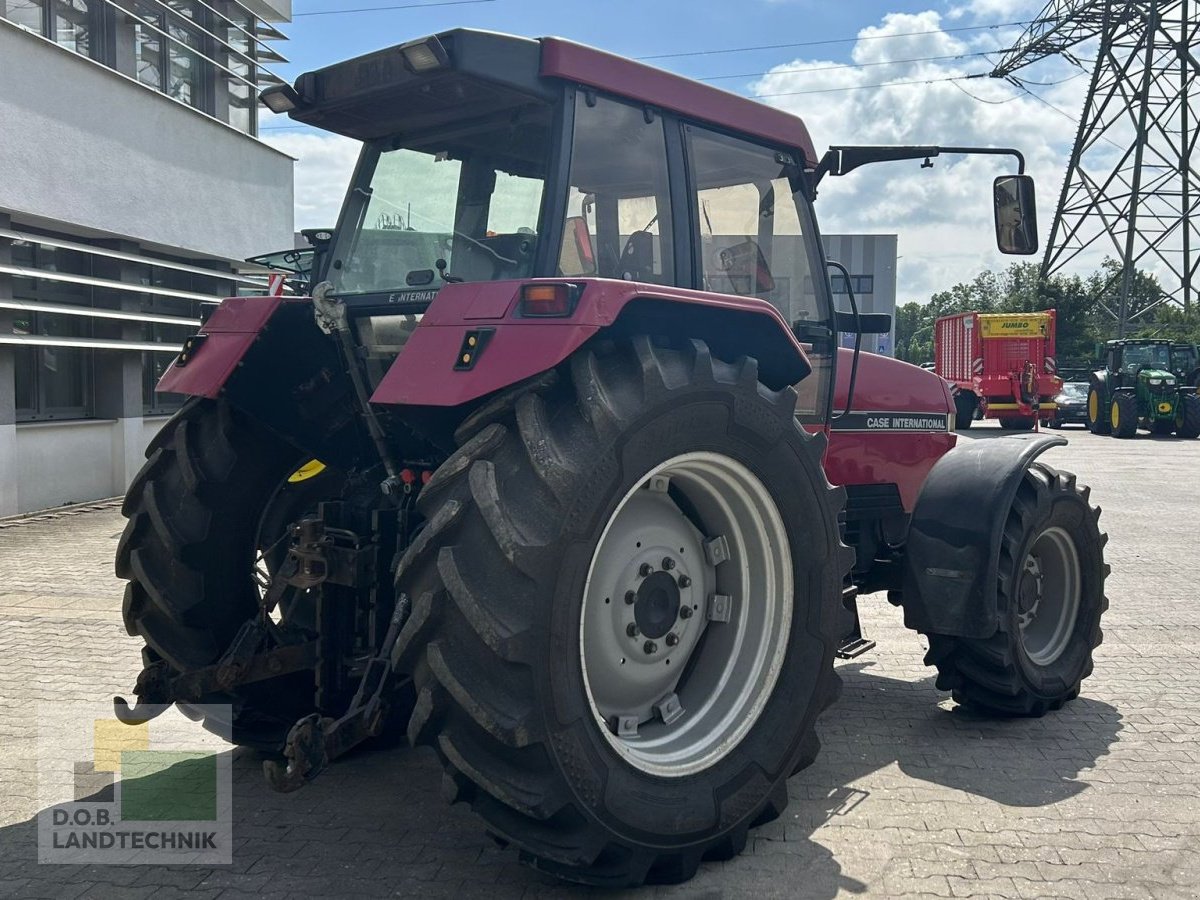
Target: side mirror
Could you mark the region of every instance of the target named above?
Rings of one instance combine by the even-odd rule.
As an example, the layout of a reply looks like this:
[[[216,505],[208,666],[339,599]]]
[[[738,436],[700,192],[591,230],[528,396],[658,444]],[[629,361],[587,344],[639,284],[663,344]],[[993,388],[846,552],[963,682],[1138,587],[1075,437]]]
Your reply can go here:
[[[887,314],[861,314],[857,317],[851,312],[836,311],[836,326],[839,332],[850,334],[856,333],[865,334],[889,334],[891,330],[891,316]]]
[[[759,246],[754,240],[747,240],[741,243],[722,249],[718,252],[717,267],[725,272],[737,294],[743,295],[769,293],[775,290],[776,283]]]
[[[994,211],[997,248],[1004,254],[1030,255],[1038,251],[1035,187],[1032,177],[1027,175],[1011,175],[997,177],[994,182]]]
[[[597,271],[595,255],[586,218],[582,216],[573,216],[566,219],[563,242],[560,254],[559,271],[566,276],[581,276],[594,275]]]

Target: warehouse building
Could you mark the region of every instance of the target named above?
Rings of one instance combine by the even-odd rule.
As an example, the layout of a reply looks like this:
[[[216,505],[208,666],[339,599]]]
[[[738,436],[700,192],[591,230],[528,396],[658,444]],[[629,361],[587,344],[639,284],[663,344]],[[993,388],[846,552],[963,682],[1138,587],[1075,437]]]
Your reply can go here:
[[[895,356],[895,323],[897,280],[898,238],[896,234],[860,235],[844,235],[832,234],[823,236],[826,257],[844,265],[850,274],[851,284],[861,314],[885,314],[892,317],[892,329],[889,334],[864,336],[862,350]],[[834,304],[839,309],[849,311],[847,285],[843,276],[836,272],[831,275]],[[841,335],[842,346],[853,347],[853,335]]]
[[[237,293],[260,292],[264,282],[240,261],[248,255],[291,245],[293,229],[292,159],[258,140],[257,92],[276,80],[268,71],[284,36],[274,26],[291,18],[290,0],[0,0],[0,278],[0,516],[121,494],[141,464],[145,445],[182,399],[155,394],[152,387],[186,335],[197,328],[203,302]]]

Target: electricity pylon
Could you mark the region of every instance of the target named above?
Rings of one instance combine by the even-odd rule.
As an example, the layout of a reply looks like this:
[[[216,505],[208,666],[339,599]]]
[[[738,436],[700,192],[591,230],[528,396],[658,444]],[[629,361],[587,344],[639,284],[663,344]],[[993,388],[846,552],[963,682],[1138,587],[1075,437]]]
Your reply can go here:
[[[1191,220],[1200,198],[1200,178],[1193,166],[1200,118],[1193,106],[1193,83],[1200,72],[1196,45],[1200,22],[1200,0],[1058,0],[1048,3],[1014,47],[1007,51],[991,74],[1025,88],[1015,72],[1052,54],[1082,65],[1070,52],[1079,44],[1099,37],[1098,53],[1041,269],[1043,279],[1065,268],[1083,253],[1110,244],[1120,265],[1100,295],[1113,301],[1104,305],[1117,321],[1118,336],[1124,336],[1129,322],[1163,302],[1176,302],[1188,311],[1194,298],[1200,253],[1200,220]],[[1130,306],[1130,295],[1137,269],[1145,268],[1157,274],[1164,295],[1134,311]]]

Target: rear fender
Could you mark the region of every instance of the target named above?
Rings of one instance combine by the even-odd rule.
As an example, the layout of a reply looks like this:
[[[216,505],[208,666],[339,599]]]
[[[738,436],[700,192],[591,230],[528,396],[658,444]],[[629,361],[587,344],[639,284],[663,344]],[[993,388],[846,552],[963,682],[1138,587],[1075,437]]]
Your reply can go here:
[[[998,628],[997,594],[1000,547],[1003,527],[1025,472],[1033,461],[1049,448],[1068,444],[1065,438],[1040,433],[962,442],[937,462],[922,488],[913,515],[906,550],[903,593],[905,626],[921,632],[972,638],[989,638]]]
[[[759,378],[775,390],[800,381],[812,371],[803,349],[778,311],[765,301],[653,285],[602,279],[571,279],[582,288],[572,316],[559,318],[520,318],[515,310],[523,282],[492,282],[445,285],[372,395],[373,403],[449,407],[469,403],[553,368],[598,334],[644,333],[705,340],[717,355],[730,359],[747,353],[759,359]],[[467,346],[478,347],[468,369],[459,363]],[[474,335],[477,344],[465,343]]]
[[[308,455],[338,467],[351,467],[369,445],[354,412],[353,387],[340,362],[334,341],[315,325],[311,300],[271,297],[241,297],[225,300],[200,330],[202,336],[185,360],[177,359],[162,377],[156,390],[212,398],[223,397]]]

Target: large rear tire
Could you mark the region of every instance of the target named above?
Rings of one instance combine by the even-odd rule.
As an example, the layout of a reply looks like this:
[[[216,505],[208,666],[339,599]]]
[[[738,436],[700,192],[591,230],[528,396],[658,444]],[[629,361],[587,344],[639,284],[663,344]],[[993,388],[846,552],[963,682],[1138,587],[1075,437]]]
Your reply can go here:
[[[1108,435],[1111,431],[1111,423],[1109,417],[1109,405],[1097,385],[1090,385],[1087,406],[1087,426],[1092,433],[1098,435]]]
[[[756,361],[722,362],[697,341],[671,350],[640,338],[583,349],[559,370],[563,377],[489,406],[461,447],[437,472],[418,502],[429,523],[399,564],[396,587],[415,601],[395,654],[399,669],[412,671],[418,694],[409,738],[438,749],[450,800],[469,802],[494,835],[519,847],[522,860],[572,881],[615,886],[687,880],[703,859],[727,859],[743,849],[749,828],[778,816],[787,801],[786,779],[817,756],[814,720],[838,693],[832,655],[845,618],[840,602],[843,575],[854,557],[840,542],[836,515],[845,494],[829,486],[820,465],[825,440],[805,434],[794,422],[794,390],[771,391],[758,382]]]
[[[930,647],[925,662],[938,668],[937,688],[951,691],[956,702],[1002,716],[1041,716],[1079,695],[1080,684],[1093,670],[1092,652],[1102,642],[1101,617],[1108,606],[1103,584],[1109,571],[1102,554],[1107,538],[1098,528],[1099,509],[1089,505],[1089,489],[1077,487],[1075,476],[1036,462],[1027,471],[1006,521],[1001,542],[997,633],[984,640],[930,634]]]
[[[1200,397],[1196,394],[1185,394],[1180,397],[1179,407],[1176,419],[1176,435],[1181,438],[1192,439],[1200,437]]]
[[[147,449],[148,459],[127,492],[122,510],[128,521],[117,548],[116,575],[127,580],[122,614],[128,634],[144,638],[143,661],[148,665],[162,660],[179,673],[216,663],[242,624],[256,612],[258,596],[253,574],[264,514],[298,464],[297,451],[257,426],[224,401],[197,399],[189,401],[162,429]],[[233,693],[210,695],[204,704],[229,707],[231,719],[205,717],[204,726],[233,742],[269,750],[278,749],[289,727],[312,708],[312,677],[306,672],[247,685]]]

